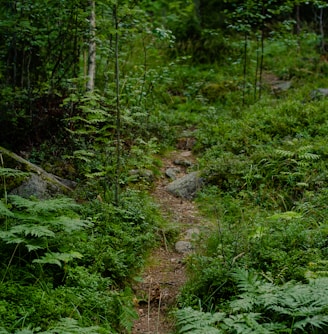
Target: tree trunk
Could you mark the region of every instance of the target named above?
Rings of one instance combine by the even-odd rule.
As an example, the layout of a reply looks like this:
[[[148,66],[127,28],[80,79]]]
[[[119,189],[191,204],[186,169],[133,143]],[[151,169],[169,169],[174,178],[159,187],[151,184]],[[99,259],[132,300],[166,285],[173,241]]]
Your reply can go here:
[[[324,53],[325,51],[325,41],[324,24],[323,15],[324,11],[322,6],[320,9],[319,18],[319,24],[321,39],[321,52]]]
[[[243,89],[242,104],[244,107],[245,103],[246,85],[247,67],[247,53],[248,39],[247,32],[245,32],[244,37],[244,55],[243,72]]]
[[[120,75],[119,62],[119,38],[118,27],[119,29],[118,20],[118,5],[116,4],[113,12],[115,28],[115,74],[116,96],[116,169],[115,192],[115,204],[119,206],[120,199],[119,195],[120,189],[120,181],[121,159],[121,121],[120,100],[120,93],[119,95],[120,87],[120,78],[119,73]]]
[[[89,45],[88,66],[88,79],[86,89],[87,87],[87,91],[93,91],[95,86],[96,63],[96,26],[95,5],[95,0],[90,0],[91,13],[90,16],[90,38]]]

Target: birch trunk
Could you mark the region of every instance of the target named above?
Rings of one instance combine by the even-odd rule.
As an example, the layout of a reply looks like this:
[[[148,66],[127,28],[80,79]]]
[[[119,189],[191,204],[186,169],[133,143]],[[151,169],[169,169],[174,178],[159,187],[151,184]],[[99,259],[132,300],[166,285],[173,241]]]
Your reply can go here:
[[[90,14],[90,39],[89,44],[88,65],[88,77],[87,86],[86,84],[87,91],[93,91],[95,86],[96,63],[96,25],[95,4],[95,0],[90,0],[91,13]]]

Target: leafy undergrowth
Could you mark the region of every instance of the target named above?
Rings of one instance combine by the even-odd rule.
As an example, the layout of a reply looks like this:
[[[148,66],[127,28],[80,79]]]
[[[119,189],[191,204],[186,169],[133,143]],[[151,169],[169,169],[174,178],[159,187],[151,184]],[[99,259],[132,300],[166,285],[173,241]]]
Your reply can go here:
[[[327,333],[328,313],[326,295],[328,271],[328,247],[327,174],[328,160],[326,140],[328,134],[327,99],[314,97],[310,94],[314,88],[327,85],[324,74],[319,70],[311,69],[311,75],[303,73],[293,59],[288,62],[288,56],[282,56],[276,70],[278,75],[282,62],[292,70],[293,87],[289,91],[276,95],[264,90],[260,101],[245,100],[243,106],[237,103],[231,104],[235,91],[228,92],[225,101],[216,98],[202,114],[197,131],[195,151],[200,154],[199,163],[206,185],[198,195],[197,199],[200,210],[217,225],[208,236],[204,237],[199,245],[198,252],[188,259],[190,279],[182,291],[176,316],[179,333],[320,333]]]
[[[130,329],[136,314],[134,310],[132,292],[128,287],[130,281],[141,267],[147,250],[155,245],[161,220],[157,209],[144,193],[136,191],[128,191],[122,194],[120,207],[103,202],[99,199],[84,205],[78,205],[70,198],[60,198],[40,201],[33,199],[25,199],[18,196],[6,196],[0,203],[1,226],[0,237],[1,262],[0,275],[0,333],[121,333]],[[0,169],[0,172],[8,173],[8,169]]]
[[[158,169],[157,154],[172,144],[187,131],[194,143],[193,149],[198,155],[205,185],[197,199],[201,211],[217,225],[208,238],[202,239],[197,253],[189,258],[190,280],[182,291],[176,315],[179,333],[327,333],[328,221],[327,205],[328,157],[326,141],[328,133],[327,100],[312,95],[313,89],[327,86],[327,65],[315,51],[316,37],[307,34],[297,37],[267,39],[265,46],[263,76],[271,76],[276,80],[290,80],[291,88],[287,91],[273,91],[272,82],[254,83],[258,63],[256,42],[249,41],[247,64],[240,56],[245,48],[243,42],[230,37],[231,54],[219,64],[196,66],[187,55],[152,68],[143,76],[132,67],[122,95],[122,153],[119,165],[116,154],[115,117],[112,108],[113,96],[103,97],[95,93],[80,95],[74,90],[63,103],[76,109],[78,115],[64,120],[70,131],[67,140],[73,146],[69,149],[63,140],[63,158],[70,162],[71,172],[83,185],[78,196],[87,202],[78,206],[73,200],[60,198],[42,202],[6,195],[6,178],[15,176],[18,171],[1,168],[0,173],[4,186],[3,197],[0,202],[0,251],[1,256],[0,279],[0,333],[119,333],[130,331],[135,314],[129,284],[142,266],[145,254],[156,242],[162,218],[144,192],[130,189],[148,189]],[[53,145],[45,143],[43,152],[35,151],[31,156],[37,161],[45,160],[42,154],[50,155]],[[122,190],[119,205],[112,205],[114,184]],[[247,71],[243,73],[243,64],[247,65]],[[145,82],[138,86],[142,76]]]

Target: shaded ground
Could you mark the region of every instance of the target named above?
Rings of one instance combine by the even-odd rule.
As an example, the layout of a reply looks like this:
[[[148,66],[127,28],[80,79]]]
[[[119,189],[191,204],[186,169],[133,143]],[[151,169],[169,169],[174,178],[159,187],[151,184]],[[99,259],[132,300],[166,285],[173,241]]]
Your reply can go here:
[[[142,282],[138,284],[134,287],[137,299],[137,310],[140,318],[135,322],[132,332],[134,334],[140,333],[147,334],[168,334],[174,332],[174,320],[170,317],[169,312],[176,304],[176,298],[181,288],[186,281],[186,269],[184,263],[184,258],[189,255],[177,252],[172,245],[167,245],[165,236],[163,234],[163,245],[152,253],[142,276]],[[152,194],[155,200],[160,206],[164,217],[175,225],[179,230],[182,240],[185,230],[196,227],[200,228],[202,224],[196,208],[193,202],[172,196],[164,188],[170,181],[165,175],[165,171],[170,167],[177,168],[176,160],[185,160],[194,163],[196,159],[192,156],[191,151],[181,150],[172,152],[169,157],[163,159],[162,176],[158,181]],[[177,165],[180,170],[176,176],[179,178],[186,174],[188,167],[181,165]]]

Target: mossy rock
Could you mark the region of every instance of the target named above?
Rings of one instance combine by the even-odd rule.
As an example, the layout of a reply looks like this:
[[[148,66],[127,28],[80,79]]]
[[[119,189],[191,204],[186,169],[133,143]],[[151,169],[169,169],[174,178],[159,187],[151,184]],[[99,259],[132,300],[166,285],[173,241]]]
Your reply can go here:
[[[209,83],[203,87],[202,92],[203,96],[209,100],[211,102],[222,99],[222,97],[226,94],[230,92],[235,91],[238,89],[237,84],[232,81],[224,80],[218,83]]]

